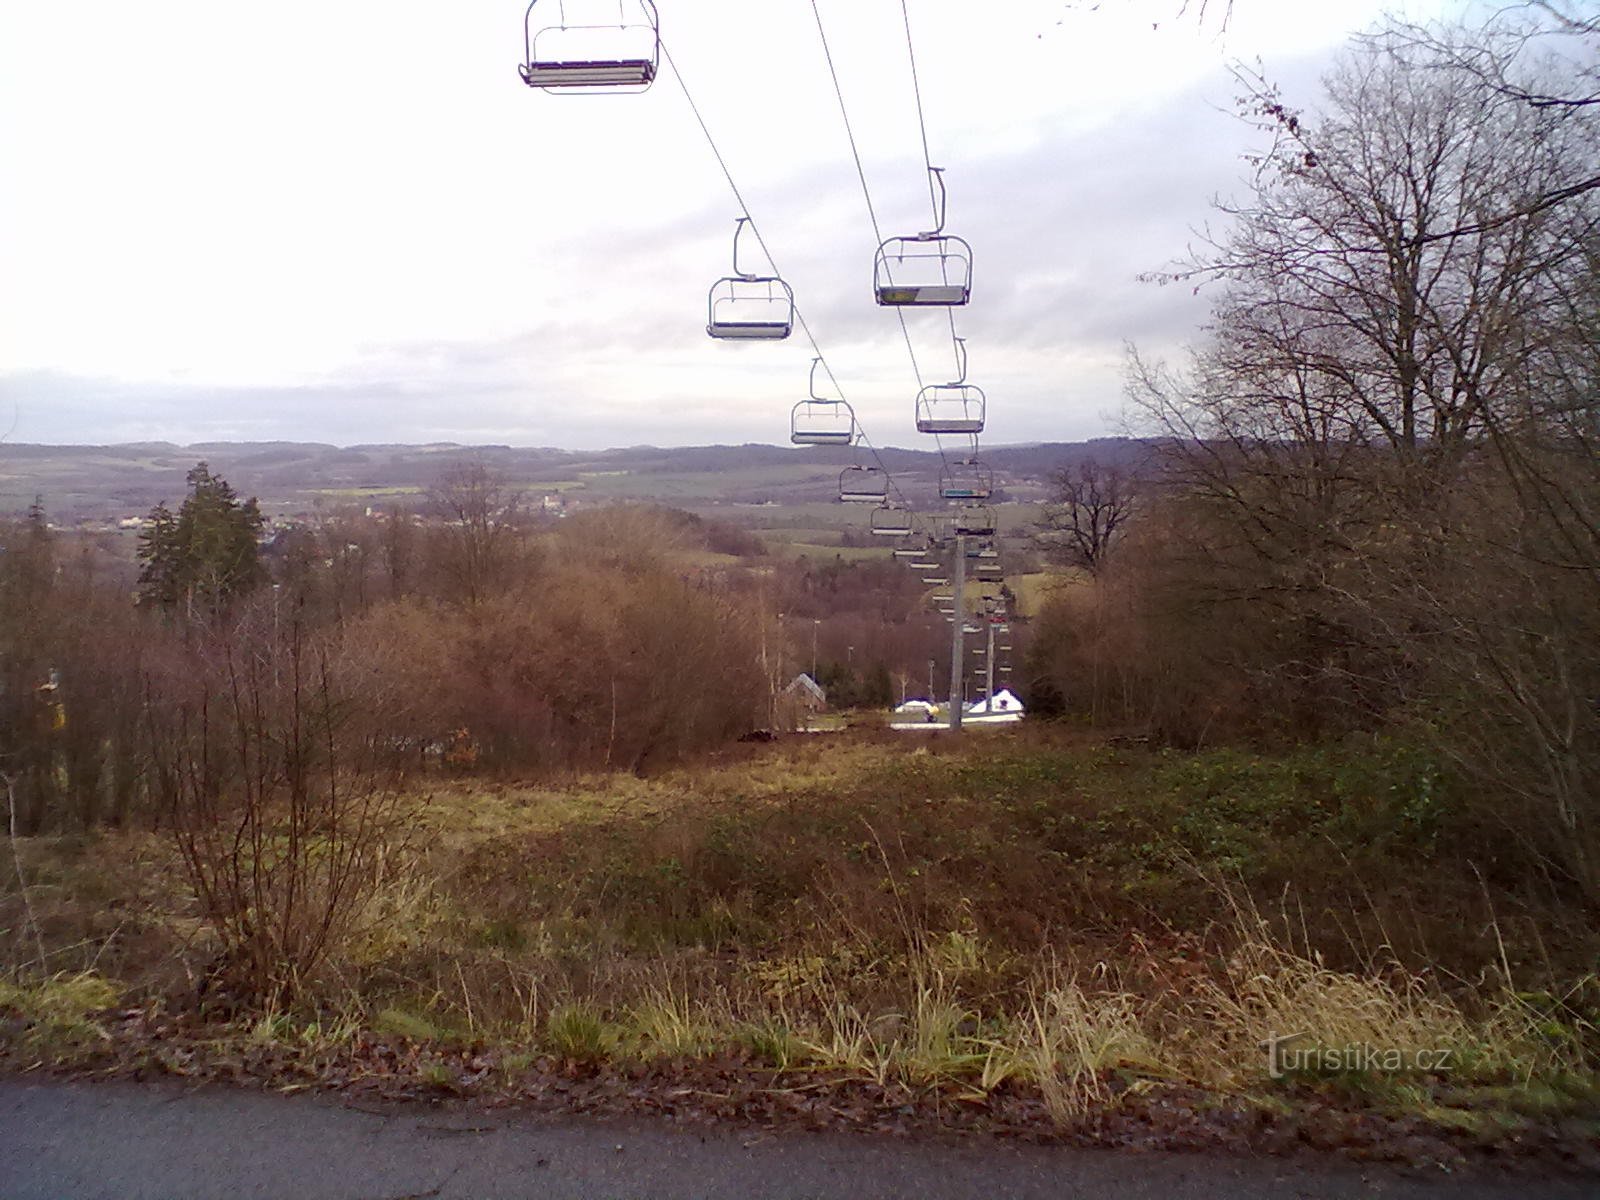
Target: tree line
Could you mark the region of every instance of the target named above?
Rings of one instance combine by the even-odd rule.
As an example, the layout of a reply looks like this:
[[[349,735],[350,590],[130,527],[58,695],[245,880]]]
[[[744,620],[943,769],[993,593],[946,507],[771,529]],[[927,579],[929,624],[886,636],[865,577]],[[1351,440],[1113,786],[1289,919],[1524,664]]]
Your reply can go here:
[[[1382,733],[1429,745],[1479,800],[1469,815],[1507,856],[1600,901],[1600,245],[1600,108],[1594,101],[1600,28],[1541,5],[1477,28],[1391,26],[1357,41],[1326,79],[1319,111],[1296,113],[1265,87],[1247,102],[1269,138],[1245,197],[1222,208],[1228,222],[1163,278],[1210,289],[1213,312],[1206,335],[1180,363],[1129,356],[1131,418],[1148,437],[1149,461],[1133,482],[1098,473],[1063,480],[1047,541],[1091,582],[1062,592],[1039,629],[1030,672],[1079,715],[1190,745],[1216,739],[1313,740]]]

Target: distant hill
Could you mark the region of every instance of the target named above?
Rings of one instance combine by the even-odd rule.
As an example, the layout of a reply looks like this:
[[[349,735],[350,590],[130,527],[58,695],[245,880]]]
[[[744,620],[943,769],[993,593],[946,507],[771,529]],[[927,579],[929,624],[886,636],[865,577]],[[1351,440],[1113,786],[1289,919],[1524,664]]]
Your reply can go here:
[[[203,459],[242,494],[258,496],[268,514],[289,515],[346,503],[416,503],[453,460],[480,458],[514,483],[579,503],[615,499],[656,500],[690,509],[727,504],[808,504],[831,499],[840,469],[859,460],[855,449],[754,444],[665,448],[638,446],[594,452],[500,446],[370,444],[348,446],[280,442],[143,443],[100,446],[0,445],[0,513],[20,512],[38,495],[57,523],[141,515],[160,501],[174,502],[182,496],[186,471]],[[1145,451],[1138,441],[1113,438],[1085,442],[986,447],[982,455],[1011,499],[1042,499],[1050,472],[1090,456],[1108,462],[1130,462]],[[937,452],[885,447],[880,456],[909,499],[919,504],[933,499],[942,459]]]

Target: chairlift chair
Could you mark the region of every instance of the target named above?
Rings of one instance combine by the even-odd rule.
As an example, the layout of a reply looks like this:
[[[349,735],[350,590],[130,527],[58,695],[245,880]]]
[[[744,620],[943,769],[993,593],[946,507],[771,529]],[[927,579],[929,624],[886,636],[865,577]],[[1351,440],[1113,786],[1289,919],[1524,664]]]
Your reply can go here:
[[[957,375],[950,383],[926,385],[918,392],[916,402],[916,427],[919,432],[929,434],[977,435],[985,430],[986,398],[982,389],[966,382],[968,360],[964,339],[955,337]]]
[[[812,359],[809,397],[797,403],[791,411],[791,443],[805,445],[851,445],[855,442],[857,430],[853,409],[843,398],[830,399],[819,396],[816,390],[816,369],[821,357]]]
[[[738,257],[739,237],[749,218],[742,216],[737,219],[733,252],[733,273],[714,284],[708,296],[708,336],[719,339],[758,340],[777,340],[787,338],[792,332],[795,308],[792,287],[774,275],[761,275],[741,270]]]
[[[938,184],[937,223],[932,231],[887,239],[878,247],[874,267],[874,286],[877,303],[886,306],[936,306],[949,307],[967,304],[971,295],[972,250],[966,240],[943,233],[945,197],[941,168],[932,168],[932,178]]]
[[[842,502],[855,503],[885,504],[888,492],[887,475],[881,467],[855,465],[843,469],[839,479],[839,498]]]
[[[971,384],[948,384],[927,385],[917,394],[916,427],[919,432],[927,434],[976,434],[984,431],[986,399],[982,389]]]
[[[952,529],[954,534],[964,536],[991,537],[996,533],[995,521],[992,509],[979,505],[964,507],[953,520]]]
[[[951,500],[981,500],[989,498],[993,491],[993,471],[975,459],[965,459],[950,463],[941,470],[939,481],[940,497]]]
[[[646,91],[658,74],[661,46],[658,15],[653,0],[615,0],[616,21],[602,20],[613,8],[609,0],[556,0],[557,24],[535,27],[532,17],[541,0],[531,0],[525,14],[525,56],[518,70],[526,85],[543,90],[586,93]],[[568,4],[573,8],[575,19],[568,21]]]
[[[910,512],[885,502],[875,509],[869,518],[869,533],[875,536],[890,538],[909,537],[914,531]],[[897,548],[893,552],[896,557],[914,557],[921,551],[909,548]]]

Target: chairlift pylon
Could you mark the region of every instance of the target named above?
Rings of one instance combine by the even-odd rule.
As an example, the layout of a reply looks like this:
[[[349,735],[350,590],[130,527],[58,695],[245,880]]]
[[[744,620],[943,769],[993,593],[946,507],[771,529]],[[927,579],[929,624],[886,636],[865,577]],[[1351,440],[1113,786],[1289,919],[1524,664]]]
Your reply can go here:
[[[830,399],[819,396],[816,391],[816,368],[823,360],[819,357],[812,359],[809,397],[794,406],[791,413],[791,443],[803,445],[851,445],[856,441],[857,428],[853,410],[843,398]]]
[[[732,274],[717,281],[709,291],[707,334],[717,339],[760,340],[780,340],[788,337],[792,331],[795,307],[792,287],[775,275],[763,275],[742,271],[739,264],[739,237],[750,218],[742,216],[737,219],[734,237]]]
[[[938,191],[935,229],[913,235],[888,238],[879,246],[874,265],[874,288],[877,304],[887,306],[958,306],[968,304],[971,295],[972,249],[964,239],[943,233],[946,197],[941,168],[929,168]]]
[[[532,15],[541,0],[531,0],[525,14],[525,55],[518,71],[527,86],[543,90],[584,93],[637,92],[648,89],[658,74],[661,44],[658,13],[652,0],[615,0],[616,22],[601,20],[613,7],[608,0],[556,0],[557,24],[535,28]],[[577,21],[568,21],[569,2],[578,15]]]

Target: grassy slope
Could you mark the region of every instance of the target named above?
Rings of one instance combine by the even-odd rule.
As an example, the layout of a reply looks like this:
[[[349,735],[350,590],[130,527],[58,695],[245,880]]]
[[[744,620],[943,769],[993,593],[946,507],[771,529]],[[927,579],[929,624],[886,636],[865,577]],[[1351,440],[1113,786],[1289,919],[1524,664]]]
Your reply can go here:
[[[1283,1086],[1268,1079],[1257,1042],[1271,1030],[1309,1029],[1327,1042],[1455,1048],[1465,1066],[1453,1076],[1359,1075],[1334,1081],[1357,1098],[1473,1125],[1487,1106],[1566,1111],[1591,1101],[1594,930],[1553,904],[1538,901],[1491,859],[1468,864],[1450,838],[1450,789],[1432,762],[1383,745],[1269,758],[1224,751],[1191,757],[1103,745],[1027,728],[963,741],[906,742],[871,732],[748,748],[648,779],[603,775],[538,786],[464,779],[442,783],[418,818],[414,852],[397,867],[365,933],[341,949],[318,994],[349,1023],[424,1042],[453,1038],[586,1060],[739,1052],[755,1062],[982,1096],[1007,1085],[1037,1088],[1058,1120],[1110,1101],[1118,1080],[1177,1081],[1281,1104]],[[145,835],[24,848],[47,938],[62,969],[93,960],[130,995],[180,991],[206,949],[165,844]],[[0,1012],[24,1013],[23,1038],[60,1027],[65,1045],[85,1036],[95,1004],[57,1000],[62,1017],[42,1017],[50,990],[7,985]],[[0,926],[20,929],[13,901]]]

